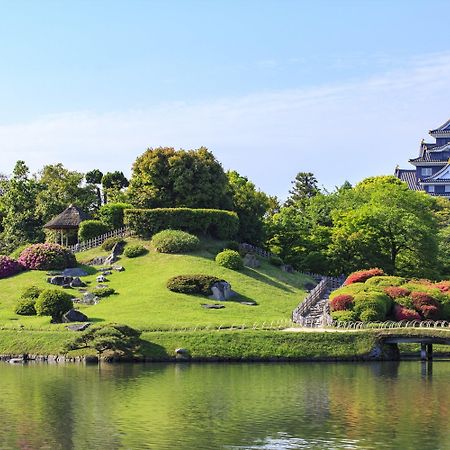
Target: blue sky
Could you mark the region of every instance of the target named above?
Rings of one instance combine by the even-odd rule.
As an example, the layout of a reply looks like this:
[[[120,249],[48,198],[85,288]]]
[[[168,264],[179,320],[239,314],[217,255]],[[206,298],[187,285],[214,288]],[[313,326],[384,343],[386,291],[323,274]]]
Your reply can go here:
[[[433,128],[450,119],[450,36],[447,23],[450,12],[449,1],[329,1],[218,1],[42,1],[0,2],[0,57],[3,65],[0,74],[0,172],[10,173],[16,159],[24,159],[34,171],[46,163],[63,162],[67,167],[84,171],[97,167],[104,171],[120,169],[128,174],[133,160],[148,147],[163,145],[186,148],[209,147],[226,168],[236,169],[270,194],[285,196],[291,180],[298,171],[312,171],[326,188],[341,184],[347,179],[354,183],[369,175],[392,173],[396,164],[407,166],[407,159],[417,155],[419,141]]]

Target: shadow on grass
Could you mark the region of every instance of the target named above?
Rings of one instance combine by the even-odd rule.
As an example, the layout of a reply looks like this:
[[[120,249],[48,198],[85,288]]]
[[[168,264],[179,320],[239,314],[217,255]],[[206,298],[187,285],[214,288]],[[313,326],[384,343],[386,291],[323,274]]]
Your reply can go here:
[[[241,273],[242,273],[256,280],[269,285],[277,288],[289,293],[295,293],[295,290],[273,279],[262,273],[250,268],[246,267]]]
[[[95,267],[85,264],[78,264],[78,266],[77,267],[83,270],[88,274],[86,275],[93,275],[97,273],[98,271]]]
[[[139,353],[140,353],[147,358],[152,358],[157,360],[162,359],[166,359],[170,357],[166,350],[163,346],[141,339],[139,346]]]

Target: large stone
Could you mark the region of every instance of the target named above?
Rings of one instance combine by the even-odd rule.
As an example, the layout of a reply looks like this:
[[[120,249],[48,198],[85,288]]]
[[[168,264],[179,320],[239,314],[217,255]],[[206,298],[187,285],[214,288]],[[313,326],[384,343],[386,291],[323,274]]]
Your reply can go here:
[[[94,305],[98,303],[98,298],[95,294],[87,292],[88,293],[85,293],[79,302],[89,305]]]
[[[231,290],[231,286],[228,282],[224,281],[214,283],[212,287],[211,288],[212,294],[209,298],[216,300],[223,301],[225,301],[229,299],[235,295],[235,293]]]
[[[206,309],[221,309],[225,308],[225,306],[220,304],[201,304],[202,307]]]
[[[82,282],[79,277],[74,277],[71,283],[70,282],[70,286],[74,288],[79,287],[86,287],[86,283]]]
[[[105,256],[98,256],[94,258],[87,264],[94,266],[99,266],[104,264],[107,257]]]
[[[97,277],[96,280],[98,283],[102,283],[110,281],[103,275],[101,275]]]
[[[83,331],[89,327],[91,323],[87,322],[86,323],[70,325],[66,326],[66,330],[67,329],[71,331]]]
[[[84,314],[77,310],[73,309],[71,309],[62,316],[62,320],[64,323],[75,322],[86,322],[89,318]]]
[[[47,282],[53,285],[60,286],[70,286],[73,280],[73,277],[60,275],[59,275],[47,278]]]
[[[260,261],[256,255],[249,253],[248,252],[245,256],[243,261],[244,265],[245,266],[251,268],[256,268],[260,267]]]
[[[116,271],[121,272],[125,270],[123,266],[113,266],[112,269]]]
[[[123,252],[125,244],[124,242],[119,242],[114,245],[114,246],[110,255],[106,258],[105,263],[106,265],[110,265],[117,261],[119,257]]]
[[[75,277],[81,277],[86,276],[89,274],[80,268],[66,268],[62,273],[62,275],[66,276]]]

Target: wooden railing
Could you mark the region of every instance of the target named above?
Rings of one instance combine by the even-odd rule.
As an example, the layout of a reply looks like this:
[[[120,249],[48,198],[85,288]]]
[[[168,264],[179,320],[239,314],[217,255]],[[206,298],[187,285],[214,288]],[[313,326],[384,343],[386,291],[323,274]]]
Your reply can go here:
[[[67,247],[74,253],[76,253],[91,249],[92,248],[98,247],[103,244],[106,239],[113,237],[122,237],[122,238],[131,236],[133,233],[128,227],[122,227],[124,228],[117,229],[83,242]]]

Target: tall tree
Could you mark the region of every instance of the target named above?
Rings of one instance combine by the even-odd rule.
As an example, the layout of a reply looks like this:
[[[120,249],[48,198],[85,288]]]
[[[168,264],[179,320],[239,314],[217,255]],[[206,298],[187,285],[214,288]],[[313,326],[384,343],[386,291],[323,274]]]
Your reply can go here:
[[[129,199],[135,206],[148,208],[161,207],[225,208],[223,209],[231,209],[231,200],[227,192],[228,182],[222,167],[211,152],[203,147],[196,150],[182,150],[176,151],[172,148],[161,148],[149,149],[135,161],[130,182]]]
[[[100,208],[102,204],[102,196],[100,187],[102,182],[103,174],[99,169],[93,169],[85,174],[86,183],[91,185],[95,187],[96,192],[97,196],[97,204],[98,208]]]
[[[286,202],[286,206],[291,206],[295,204],[304,204],[305,200],[306,200],[318,194],[320,191],[318,187],[318,182],[313,173],[309,172],[299,172],[291,183],[293,184],[293,188],[289,191],[290,195]]]
[[[121,171],[115,171],[113,172],[108,172],[103,176],[101,180],[103,190],[104,204],[108,203],[108,201],[119,202],[125,201],[127,199],[123,193],[123,189],[129,186],[129,182],[128,180]]]

